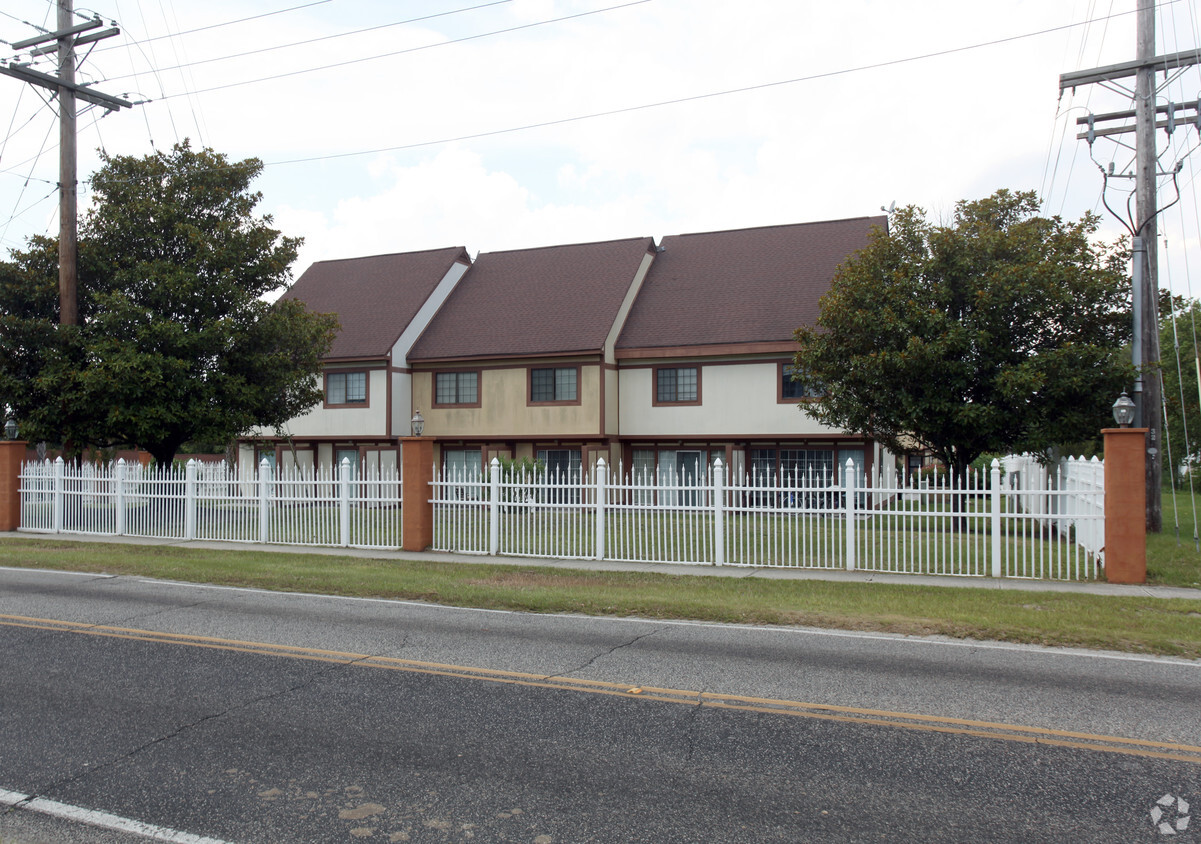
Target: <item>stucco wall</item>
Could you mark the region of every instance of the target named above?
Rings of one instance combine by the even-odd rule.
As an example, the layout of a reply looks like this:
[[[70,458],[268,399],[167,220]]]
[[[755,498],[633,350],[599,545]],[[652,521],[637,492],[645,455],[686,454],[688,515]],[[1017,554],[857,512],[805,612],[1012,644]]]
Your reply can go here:
[[[779,370],[777,361],[729,364],[696,364],[700,370],[700,405],[654,406],[654,369],[650,367],[626,367],[621,370],[619,399],[621,436],[673,435],[680,436],[778,435],[785,434],[810,435],[829,435],[839,431],[821,425],[800,411],[795,402],[777,403]],[[692,366],[685,362],[677,365]]]
[[[284,430],[295,437],[324,436],[350,437],[357,436],[384,436],[386,432],[387,408],[387,372],[381,368],[368,371],[368,407],[347,407],[325,408],[319,405],[303,415],[289,420]],[[274,431],[260,429],[256,436],[272,436]]]
[[[597,436],[600,426],[600,366],[594,364],[581,366],[577,388],[581,401],[579,405],[528,405],[528,370],[526,366],[480,370],[479,379],[480,407],[433,407],[433,372],[417,372],[413,374],[413,403],[426,420],[425,434],[435,437],[476,439],[513,436],[558,438],[576,436]]]

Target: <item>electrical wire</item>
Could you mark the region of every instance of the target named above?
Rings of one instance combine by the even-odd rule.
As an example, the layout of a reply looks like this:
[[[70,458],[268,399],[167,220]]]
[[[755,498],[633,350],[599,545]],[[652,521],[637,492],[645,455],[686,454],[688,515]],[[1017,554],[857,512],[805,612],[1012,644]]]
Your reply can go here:
[[[160,72],[213,63],[262,54],[279,50],[321,42],[434,19],[477,10],[512,2],[512,0],[491,0],[481,4],[358,29],[267,47],[250,50],[224,56],[210,58],[164,68],[157,68]],[[108,81],[113,81],[123,77],[110,77]],[[144,39],[143,43],[149,41],[158,39]],[[107,49],[118,49],[111,47]]]
[[[653,0],[630,0],[626,2],[601,8],[472,35],[370,56],[355,58],[252,79],[203,88],[191,93],[206,93],[270,81],[358,64],[422,51],[516,32],[645,4]],[[180,96],[179,94],[167,94],[159,99],[168,99]],[[115,81],[123,77],[112,77],[105,81]],[[253,55],[257,50],[241,55]]]
[[[173,32],[141,39],[141,43],[147,43],[168,38],[175,38],[206,31],[247,22],[316,6],[331,2],[333,0],[314,0],[314,1],[273,11],[195,28],[178,32]],[[119,49],[116,47],[109,47],[104,50]],[[512,0],[503,0],[504,3]]]

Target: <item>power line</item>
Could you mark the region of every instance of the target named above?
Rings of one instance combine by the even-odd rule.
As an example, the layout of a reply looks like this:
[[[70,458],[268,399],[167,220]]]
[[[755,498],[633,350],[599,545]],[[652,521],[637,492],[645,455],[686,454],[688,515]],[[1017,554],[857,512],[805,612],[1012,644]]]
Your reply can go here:
[[[516,26],[415,47],[341,61],[258,78],[204,88],[190,93],[206,93],[347,66],[426,50],[501,35],[644,4],[653,0],[632,0],[621,4]],[[201,60],[194,64],[247,56],[277,48],[265,48],[219,59]],[[497,3],[487,3],[482,6],[471,7],[459,11],[468,11]],[[159,99],[171,99],[182,94],[166,94]],[[112,81],[126,77],[109,77],[106,81]],[[510,0],[499,0],[506,3]]]
[[[489,130],[458,136],[371,149],[270,162],[263,166],[303,163],[390,152],[440,145],[571,123],[750,92],[902,65],[1069,30],[1093,22],[1067,24],[1033,32],[914,56],[849,67],[805,76],[671,99],[493,130]],[[1135,12],[1120,12],[1109,17],[1129,16]]]
[[[298,46],[303,46],[324,41],[356,35],[388,28],[405,25],[482,9],[512,2],[512,0],[493,0],[481,4],[407,19],[319,37],[262,48],[224,56],[205,59],[164,68],[158,68],[159,71],[173,70],[241,58]],[[166,37],[175,37],[169,35],[142,39],[143,44]],[[212,27],[206,27],[199,30],[191,30],[187,32],[201,31]],[[109,81],[125,77],[109,77]],[[105,49],[120,49],[116,46]]]
[[[179,32],[174,32],[142,39],[142,44],[167,38],[174,38],[224,27],[299,10],[332,2],[332,0],[314,0],[314,1],[270,12],[263,13],[242,18],[218,23]],[[103,50],[120,49],[115,46]]]

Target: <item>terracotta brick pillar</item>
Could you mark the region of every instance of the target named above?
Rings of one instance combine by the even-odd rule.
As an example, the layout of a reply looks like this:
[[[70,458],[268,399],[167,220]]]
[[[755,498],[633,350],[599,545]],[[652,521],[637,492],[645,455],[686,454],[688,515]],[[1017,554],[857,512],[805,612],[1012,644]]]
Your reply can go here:
[[[429,501],[431,497],[430,481],[432,477],[433,457],[433,439],[428,437],[401,437],[400,441],[402,448],[402,494],[403,498],[402,521],[403,534],[402,549],[409,551],[424,551],[433,544],[433,509]]]
[[[1146,582],[1146,488],[1145,484],[1146,428],[1102,429],[1104,438],[1105,536],[1105,571],[1108,582],[1133,584]]]
[[[0,531],[16,531],[20,524],[19,472],[26,453],[28,442],[16,440],[12,441],[4,440],[0,442]]]

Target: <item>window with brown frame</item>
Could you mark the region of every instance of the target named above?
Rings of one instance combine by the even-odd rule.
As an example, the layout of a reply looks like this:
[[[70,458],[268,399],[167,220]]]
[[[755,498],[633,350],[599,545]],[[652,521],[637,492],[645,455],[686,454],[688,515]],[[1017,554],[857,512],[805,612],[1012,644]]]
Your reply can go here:
[[[434,405],[479,405],[479,371],[456,371],[454,372],[439,372],[435,374],[435,388]]]
[[[697,367],[663,367],[655,369],[655,403],[659,404],[674,403],[699,403],[699,371]]]
[[[819,382],[805,376],[804,372],[791,363],[782,363],[779,365],[781,381],[779,396],[780,402],[796,402],[804,399],[818,398],[824,395],[824,390]]]
[[[340,372],[328,372],[325,376],[325,402],[327,406],[362,405],[367,403],[367,373],[363,371],[342,371]]]
[[[541,368],[531,368],[530,373],[530,403],[573,403],[579,400],[578,382],[579,378],[579,367]]]

